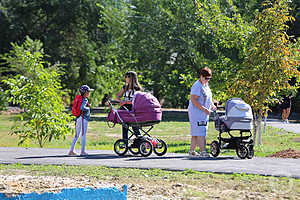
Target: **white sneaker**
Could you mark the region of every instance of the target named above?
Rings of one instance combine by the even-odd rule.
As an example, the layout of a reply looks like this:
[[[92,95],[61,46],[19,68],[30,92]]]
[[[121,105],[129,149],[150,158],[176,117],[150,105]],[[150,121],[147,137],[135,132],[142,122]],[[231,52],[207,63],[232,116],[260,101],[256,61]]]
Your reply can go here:
[[[287,118],[285,122],[285,123],[289,124],[289,122]]]
[[[189,151],[188,154],[189,152],[189,157],[199,157],[200,156],[199,153],[198,153],[195,151]]]
[[[205,151],[201,152],[200,153],[200,157],[207,158],[211,156]]]

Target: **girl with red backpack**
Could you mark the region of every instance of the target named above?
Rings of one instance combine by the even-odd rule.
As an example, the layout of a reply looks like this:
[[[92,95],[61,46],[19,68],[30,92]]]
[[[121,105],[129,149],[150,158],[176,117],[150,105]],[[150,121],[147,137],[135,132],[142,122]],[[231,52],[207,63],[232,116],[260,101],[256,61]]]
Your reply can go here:
[[[88,124],[88,122],[90,118],[90,109],[91,105],[89,104],[88,99],[91,89],[86,85],[82,85],[79,90],[81,95],[77,95],[73,103],[72,113],[76,116],[76,120],[75,124],[76,126],[75,135],[72,141],[71,149],[70,150],[68,155],[73,156],[73,155],[77,155],[74,151],[75,146],[78,139],[81,134],[81,156],[85,156],[88,155],[85,151],[86,135]]]

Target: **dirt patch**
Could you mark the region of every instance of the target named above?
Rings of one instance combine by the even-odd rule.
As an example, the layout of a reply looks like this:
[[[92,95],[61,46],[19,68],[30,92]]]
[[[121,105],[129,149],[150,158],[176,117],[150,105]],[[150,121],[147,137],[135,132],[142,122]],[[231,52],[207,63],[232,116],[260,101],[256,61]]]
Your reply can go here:
[[[292,158],[296,159],[300,158],[300,151],[299,151],[292,149],[286,149],[288,150],[284,150],[280,151],[266,157],[270,157],[285,158]]]
[[[118,183],[118,177],[111,180],[100,180],[95,178],[89,177],[72,177],[74,178],[67,177],[45,176],[35,176],[20,174],[18,175],[0,175],[0,193],[4,194],[8,197],[15,197],[20,194],[29,193],[33,193],[33,192],[41,194],[47,192],[59,193],[62,189],[69,188],[82,188],[87,187],[95,189],[100,188],[110,188],[115,187],[120,190],[122,190],[122,184]],[[168,184],[167,189],[160,186],[150,186],[145,183],[138,183],[134,184],[130,183],[126,186],[128,186],[128,192],[127,196],[128,200],[145,199],[175,199],[178,194],[178,188],[182,188],[184,186],[182,184],[178,184],[170,186]]]

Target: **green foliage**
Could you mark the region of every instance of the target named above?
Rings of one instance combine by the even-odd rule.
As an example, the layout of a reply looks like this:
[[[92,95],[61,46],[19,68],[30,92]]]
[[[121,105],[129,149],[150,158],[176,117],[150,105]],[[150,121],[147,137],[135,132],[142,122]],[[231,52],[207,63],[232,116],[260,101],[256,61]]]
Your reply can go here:
[[[102,7],[103,11],[103,23],[106,28],[107,34],[111,36],[108,51],[113,51],[112,62],[121,69],[132,69],[142,72],[142,78],[141,82],[148,91],[152,91],[156,97],[165,102],[163,106],[170,107],[179,107],[186,108],[188,101],[188,96],[190,88],[192,82],[197,79],[196,69],[209,65],[213,70],[215,74],[211,84],[219,98],[224,98],[224,88],[226,88],[225,81],[229,81],[231,76],[235,74],[235,70],[229,70],[234,66],[239,66],[235,63],[240,63],[240,55],[244,48],[247,36],[251,28],[247,23],[242,20],[235,7],[233,10],[228,9],[233,6],[232,3],[223,3],[206,1],[202,2],[184,1],[154,0],[156,1],[131,1],[127,3],[121,1],[120,6],[112,5],[106,5]]]
[[[0,88],[0,111],[6,110],[7,106],[7,96],[2,88]]]
[[[253,19],[257,12],[262,9],[261,0],[249,0],[245,1],[233,0],[206,0],[202,1],[174,0],[133,1],[87,0],[82,1],[74,0],[63,1],[59,0],[23,1],[1,0],[0,19],[0,55],[9,51],[11,42],[23,43],[26,35],[43,42],[45,53],[51,56],[43,58],[51,63],[64,63],[58,66],[63,73],[61,80],[62,87],[67,92],[68,104],[72,101],[81,84],[87,84],[96,90],[91,95],[92,105],[96,105],[100,101],[104,94],[116,94],[122,85],[124,71],[133,70],[138,72],[141,83],[146,90],[153,92],[155,96],[164,101],[164,107],[179,107],[186,108],[191,84],[197,79],[196,69],[208,65],[213,71],[213,79],[209,82],[216,99],[224,101],[232,96],[226,91],[232,84],[237,71],[242,67],[247,50],[249,35],[254,32]],[[292,12],[296,19],[296,23],[286,23],[292,27],[290,33],[299,37],[299,1],[293,1],[292,6],[296,9]],[[0,69],[0,80],[12,74],[23,73],[22,65],[15,68],[1,64]]]
[[[63,112],[64,110],[62,99],[63,92],[59,82],[58,83],[59,75],[57,72],[57,66],[51,66],[47,63],[43,61],[42,43],[39,41],[34,41],[27,37],[25,42],[20,47],[16,44],[12,44],[13,48],[4,58],[9,66],[24,69],[24,74],[18,74],[13,77],[3,81],[3,82],[9,86],[9,90],[6,90],[6,94],[9,94],[9,102],[19,105],[19,106],[26,111],[21,115],[20,122],[13,126],[12,133],[17,135],[19,138],[19,144],[22,144],[30,139],[37,140],[40,147],[43,147],[44,143],[53,139],[65,138],[66,134],[70,133],[71,129],[68,124],[71,120],[71,116]]]
[[[96,4],[102,4],[102,0],[86,0],[82,1],[74,0],[65,1],[57,0],[26,1],[2,0],[0,7],[0,24],[1,31],[0,44],[0,54],[8,51],[11,47],[9,43],[14,42],[22,43],[27,34],[33,39],[42,40],[45,51],[50,57],[43,58],[51,63],[55,63],[59,62],[65,64],[58,66],[64,73],[61,77],[61,83],[69,98],[72,98],[66,102],[72,102],[73,98],[79,87],[83,84],[87,84],[96,90],[91,96],[91,102],[95,104],[99,101],[104,94],[113,91],[109,91],[116,82],[113,78],[104,80],[104,78],[111,76],[113,77],[118,75],[112,75],[113,72],[118,71],[107,67],[105,48],[101,48],[107,40],[102,28],[98,27],[101,18],[100,9]],[[5,71],[0,70],[1,77],[15,73],[15,69],[11,69],[10,66],[4,66]]]
[[[264,2],[265,9],[256,16],[255,24],[256,30],[253,34],[251,40],[251,44],[242,67],[238,72],[233,86],[229,92],[241,97],[250,104],[254,111],[260,115],[265,115],[269,109],[268,105],[277,98],[280,91],[291,87],[288,81],[295,77],[299,80],[300,73],[297,69],[299,62],[297,58],[297,52],[294,47],[289,45],[290,43],[289,36],[285,33],[288,27],[286,23],[293,20],[293,17],[289,15],[290,8],[289,8],[287,0],[276,0],[274,4],[269,1]],[[294,88],[298,88],[297,84]]]
[[[256,139],[256,131],[259,130],[259,135],[258,144],[261,145],[261,124],[262,116],[267,114],[270,109],[269,106],[277,100],[280,93],[285,90],[295,90],[299,87],[300,73],[297,68],[299,64],[299,54],[291,44],[290,38],[286,32],[288,28],[287,22],[295,20],[290,14],[289,0],[277,0],[273,2],[269,1],[264,2],[264,9],[256,15],[255,25],[255,30],[249,40],[249,48],[246,54],[245,59],[241,68],[237,73],[232,87],[229,89],[230,93],[241,98],[251,105],[254,112],[254,142]],[[292,88],[289,82],[292,78],[297,78],[297,83]]]

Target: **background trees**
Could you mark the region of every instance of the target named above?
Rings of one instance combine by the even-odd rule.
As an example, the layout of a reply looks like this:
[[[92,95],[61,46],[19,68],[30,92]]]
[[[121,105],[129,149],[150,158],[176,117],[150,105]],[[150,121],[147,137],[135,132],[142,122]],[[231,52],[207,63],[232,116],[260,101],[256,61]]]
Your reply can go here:
[[[61,79],[62,86],[69,96],[68,105],[71,101],[80,84],[87,84],[96,89],[92,96],[93,106],[97,105],[104,94],[115,94],[123,84],[123,73],[128,70],[136,70],[145,89],[152,92],[163,102],[165,107],[177,107],[186,108],[188,103],[188,95],[191,84],[196,79],[195,68],[208,65],[213,69],[214,78],[211,82],[211,87],[219,100],[225,100],[231,96],[226,90],[231,87],[237,71],[242,67],[246,53],[249,35],[254,32],[254,18],[258,12],[262,10],[262,0],[239,1],[235,0],[227,1],[220,0],[214,1],[207,0],[203,1],[167,0],[139,1],[77,0],[64,1],[60,0],[23,1],[7,0],[0,0],[0,8],[0,55],[11,50],[10,42],[22,43],[26,35],[43,42],[46,55],[45,60],[54,63],[61,63],[59,69],[65,72]],[[296,18],[296,22],[288,24],[291,28],[288,34],[299,36],[299,2],[294,1],[290,5],[296,9],[291,12]],[[1,78],[18,72],[3,63],[0,70]]]

